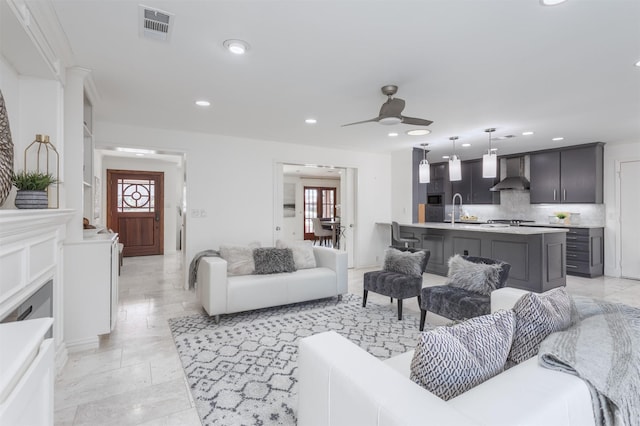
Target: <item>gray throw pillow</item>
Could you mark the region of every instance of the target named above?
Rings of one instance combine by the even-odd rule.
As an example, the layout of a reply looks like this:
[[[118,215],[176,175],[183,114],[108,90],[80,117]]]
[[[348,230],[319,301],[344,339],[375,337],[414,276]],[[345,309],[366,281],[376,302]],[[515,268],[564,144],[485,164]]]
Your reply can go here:
[[[290,241],[276,240],[276,248],[289,248],[293,251],[293,256],[296,269],[305,269],[314,268],[317,266],[312,243],[311,241]]]
[[[260,243],[256,242],[251,244],[248,246],[234,246],[220,245],[220,257],[226,261],[227,261],[227,272],[228,276],[248,275],[254,273],[255,269],[255,265],[253,255],[253,249],[260,247]]]
[[[422,264],[424,259],[425,253],[424,251],[419,251],[412,253],[408,251],[402,251],[392,248],[388,248],[385,253],[385,256],[383,270],[391,272],[394,272],[416,277],[422,277]]]
[[[515,316],[512,310],[501,310],[492,314],[473,318],[449,327],[443,326],[421,334],[410,367],[412,380],[443,400],[449,400],[465,392],[481,383],[502,372],[512,343],[515,324]]]
[[[258,248],[253,251],[255,266],[255,274],[269,274],[287,272],[295,272],[296,270],[292,250],[288,248],[284,249],[272,248]]]
[[[513,344],[509,356],[510,364],[517,364],[537,355],[541,342],[551,333],[565,330],[571,323],[572,301],[564,286],[542,293],[528,293],[522,296],[516,303],[513,308],[516,318],[516,326]]]
[[[500,280],[501,264],[488,264],[471,262],[456,254],[449,259],[449,263],[448,278],[445,284],[456,287],[465,289],[469,291],[485,295],[490,295],[493,290],[497,289]]]

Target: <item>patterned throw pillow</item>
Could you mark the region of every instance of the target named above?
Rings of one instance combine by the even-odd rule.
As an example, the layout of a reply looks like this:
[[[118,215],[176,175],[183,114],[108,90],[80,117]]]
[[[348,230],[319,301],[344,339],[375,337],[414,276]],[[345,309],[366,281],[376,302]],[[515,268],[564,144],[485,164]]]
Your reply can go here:
[[[250,243],[250,246],[226,246],[224,245],[220,246],[220,257],[226,261],[227,261],[227,272],[228,276],[249,275],[254,273],[255,269],[255,265],[253,257],[253,249],[260,247],[260,242]]]
[[[537,293],[528,293],[522,296],[516,303],[513,308],[516,318],[516,326],[513,344],[509,356],[509,364],[517,364],[528,359],[537,354],[541,342],[551,333],[564,330],[571,324],[572,300],[564,287],[560,287],[541,294]]]
[[[272,248],[258,248],[253,251],[253,255],[255,264],[255,274],[269,274],[287,272],[295,272],[296,270],[292,250],[288,248],[284,249]]]
[[[312,243],[311,241],[290,241],[276,240],[276,248],[284,249],[285,248],[289,248],[293,251],[293,256],[296,269],[305,269],[314,268],[317,266]]]
[[[448,278],[445,284],[488,296],[494,290],[498,287],[499,283],[501,268],[501,264],[487,264],[471,262],[456,254],[449,259],[449,263]]]
[[[411,380],[422,386],[435,395],[444,400],[449,400],[502,372],[511,346],[515,325],[515,316],[512,310],[501,310],[492,314],[473,318],[449,327],[439,327],[431,331],[422,333],[411,363]]]
[[[403,251],[392,248],[388,248],[385,252],[385,256],[383,270],[418,277],[422,277],[422,264],[424,259],[425,253],[424,251],[409,252],[410,251]]]

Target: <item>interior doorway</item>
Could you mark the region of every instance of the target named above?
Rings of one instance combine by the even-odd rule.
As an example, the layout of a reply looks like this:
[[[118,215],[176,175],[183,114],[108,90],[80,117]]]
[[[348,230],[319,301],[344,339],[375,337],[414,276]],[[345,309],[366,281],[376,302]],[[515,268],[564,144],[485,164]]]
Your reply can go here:
[[[640,235],[640,224],[637,219],[637,212],[640,211],[640,200],[638,193],[637,185],[640,180],[640,160],[634,161],[626,161],[620,162],[619,176],[620,212],[620,272],[622,277],[636,279],[640,280],[640,241],[637,236]]]
[[[274,166],[274,242],[279,239],[290,240],[300,240],[313,238],[312,229],[308,226],[311,218],[310,210],[313,210],[318,217],[340,221],[340,240],[339,249],[348,252],[348,266],[353,268],[356,246],[355,242],[356,180],[357,169],[325,166],[314,166],[276,162]],[[327,199],[318,204],[318,201],[305,203],[305,189],[316,189],[316,195]],[[322,210],[318,211],[321,206]]]
[[[120,242],[124,245],[123,256],[130,256],[157,255],[164,254],[164,219],[163,215],[164,205],[164,172],[121,170],[107,169],[107,226],[119,235]]]

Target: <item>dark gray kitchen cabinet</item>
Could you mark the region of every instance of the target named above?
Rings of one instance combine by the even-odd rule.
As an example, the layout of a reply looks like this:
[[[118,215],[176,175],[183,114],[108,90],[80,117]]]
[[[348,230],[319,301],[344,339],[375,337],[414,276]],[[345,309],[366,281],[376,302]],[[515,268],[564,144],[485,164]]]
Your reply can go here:
[[[461,163],[461,176],[462,180],[458,181],[451,181],[452,194],[458,193],[461,195],[463,204],[471,204],[472,185],[471,166],[470,162],[466,161]]]
[[[461,193],[463,204],[500,204],[499,192],[491,192],[490,188],[500,181],[496,178],[483,178],[482,173],[482,160],[462,161],[462,181],[451,182],[452,190],[452,194]]]
[[[483,178],[482,173],[482,160],[474,161],[469,162],[471,166],[470,168],[472,187],[471,204],[500,204],[500,192],[498,191],[493,192],[489,190],[501,180],[498,177],[494,178]]]
[[[583,146],[559,150],[539,152],[530,154],[530,200],[531,204],[542,203],[603,203],[603,143],[596,143]]]
[[[427,194],[436,194],[445,193],[446,187],[449,183],[448,172],[448,163],[439,163],[437,164],[431,164],[431,170],[430,183],[427,184]]]
[[[592,278],[603,275],[604,267],[604,228],[570,228],[566,237],[566,274],[571,275],[583,276]]]

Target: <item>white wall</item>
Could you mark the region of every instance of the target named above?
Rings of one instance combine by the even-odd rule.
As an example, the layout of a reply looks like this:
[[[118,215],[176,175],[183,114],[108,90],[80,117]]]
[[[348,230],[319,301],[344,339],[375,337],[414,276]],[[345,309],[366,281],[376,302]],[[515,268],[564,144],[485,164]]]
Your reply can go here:
[[[62,161],[64,148],[63,139],[63,92],[62,86],[58,81],[20,76],[4,57],[0,56],[0,84],[8,114],[14,149],[14,171],[24,170],[24,151],[35,139],[36,134],[49,134],[52,144],[56,146],[60,156],[60,180],[63,175],[63,166]],[[36,163],[35,150],[29,150],[27,171],[35,170]],[[7,208],[14,208],[15,189],[2,207]],[[54,156],[50,155],[50,173],[55,175]],[[50,194],[50,205],[54,206],[55,191],[52,187]],[[41,156],[41,170],[45,170],[44,156]],[[64,196],[60,195],[60,206],[64,208]]]
[[[386,221],[390,222],[392,220],[401,223],[412,223],[412,204],[413,206],[412,192],[412,149],[407,149],[400,151],[396,151],[391,154],[392,168],[392,183],[391,206],[391,218]]]
[[[164,173],[164,208],[163,212],[164,216],[164,253],[176,253],[177,241],[177,233],[178,211],[181,197],[183,181],[181,172],[176,163],[151,159],[139,159],[110,156],[102,156],[101,175],[102,211],[106,213],[106,184],[107,180],[106,169],[127,170],[156,171]],[[106,217],[104,217],[102,222],[106,224]]]
[[[98,121],[93,128],[97,148],[124,146],[151,148],[168,151],[186,153],[187,212],[195,210],[206,212],[206,217],[188,217],[186,228],[186,258],[189,262],[196,253],[202,250],[218,247],[222,244],[244,244],[256,240],[266,245],[273,245],[274,204],[274,164],[278,162],[297,164],[331,164],[337,167],[350,167],[358,169],[358,183],[355,249],[356,253],[355,267],[374,265],[376,256],[381,254],[389,240],[376,227],[375,222],[388,222],[390,217],[391,194],[391,167],[389,155],[384,155],[223,136],[120,125]]]
[[[620,277],[620,257],[619,253],[620,241],[618,237],[620,234],[620,221],[618,186],[617,182],[619,178],[616,172],[616,164],[620,161],[640,160],[640,141],[621,144],[609,144],[605,145],[604,158],[604,201],[606,208],[605,249],[605,275]]]

